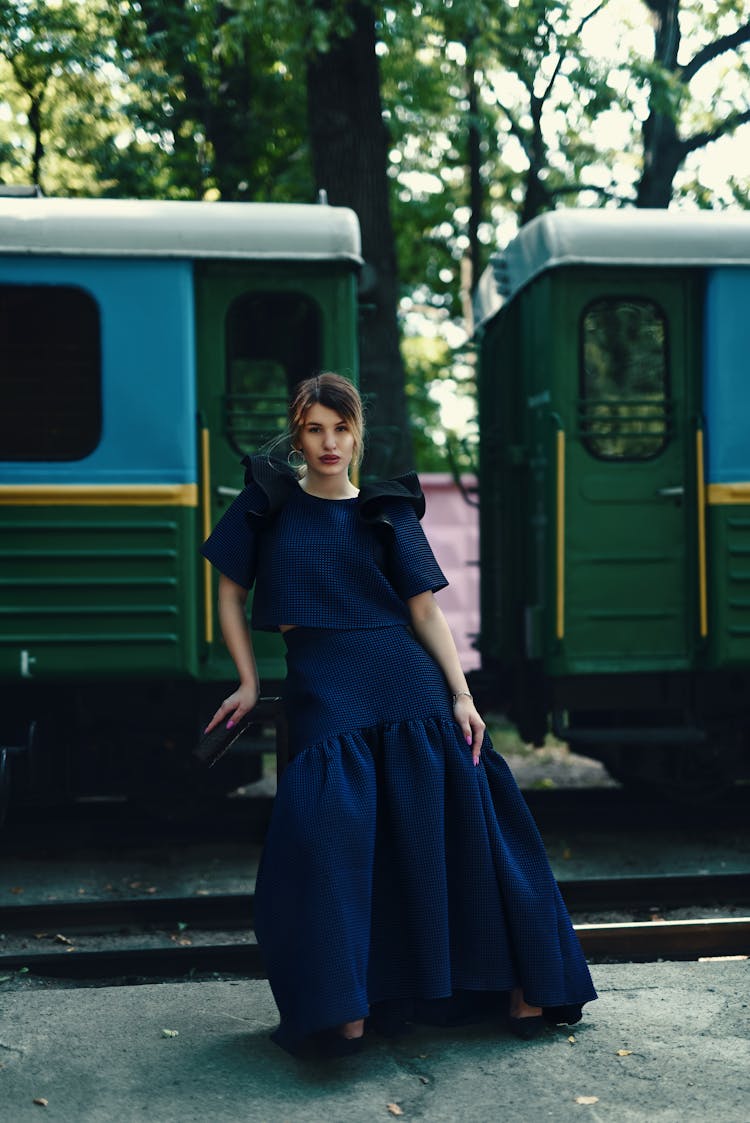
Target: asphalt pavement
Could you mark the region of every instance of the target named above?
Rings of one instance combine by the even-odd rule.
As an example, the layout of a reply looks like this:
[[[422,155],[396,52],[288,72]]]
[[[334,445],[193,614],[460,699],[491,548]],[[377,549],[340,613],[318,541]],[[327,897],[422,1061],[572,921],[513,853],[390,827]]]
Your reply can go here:
[[[440,1123],[569,1123],[747,1123],[750,1118],[750,962],[746,960],[594,966],[593,973],[600,995],[577,1027],[550,1029],[530,1044],[509,1036],[503,1026],[487,1023],[458,1030],[418,1029],[398,1042],[369,1037],[364,1052],[353,1059],[311,1063],[293,1060],[268,1039],[277,1019],[266,981],[202,981],[94,988],[0,987],[0,1119],[5,1123],[48,1120],[60,1123],[326,1123],[374,1123],[398,1118]]]

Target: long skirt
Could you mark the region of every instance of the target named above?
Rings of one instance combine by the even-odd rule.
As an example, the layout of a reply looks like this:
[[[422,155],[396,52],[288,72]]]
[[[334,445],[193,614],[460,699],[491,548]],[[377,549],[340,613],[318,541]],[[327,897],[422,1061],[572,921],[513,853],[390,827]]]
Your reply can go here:
[[[520,986],[528,1003],[546,1008],[579,1006],[597,996],[533,819],[505,762],[486,737],[478,767],[452,714],[452,702],[440,668],[405,626],[343,631],[298,628],[285,633],[288,672],[284,696],[292,758],[280,782],[256,885],[255,928],[281,1021],[273,1040],[293,1053],[315,1032],[365,1017],[376,1004],[397,1001],[423,1004],[470,992],[499,995]]]

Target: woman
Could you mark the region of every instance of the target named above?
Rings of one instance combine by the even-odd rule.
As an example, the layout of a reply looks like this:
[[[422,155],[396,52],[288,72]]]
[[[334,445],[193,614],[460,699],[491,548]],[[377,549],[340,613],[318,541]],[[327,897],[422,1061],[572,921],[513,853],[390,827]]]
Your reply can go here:
[[[289,410],[293,466],[261,456],[247,458],[246,488],[221,519],[202,551],[219,570],[220,627],[241,680],[206,728],[235,725],[258,702],[259,681],[245,614],[248,589],[255,583],[251,626],[284,633],[288,672],[284,692],[292,759],[279,785],[256,887],[254,924],[282,1021],[273,1038],[292,1053],[314,1046],[337,1056],[358,1050],[366,1022],[390,1032],[413,1019],[454,1023],[484,1012],[500,997],[509,1000],[510,1028],[528,1039],[549,1023],[579,1021],[581,1004],[597,996],[533,821],[503,760],[492,749],[461,668],[451,633],[433,594],[446,584],[421,528],[424,500],[415,474],[356,490],[348,474],[363,452],[362,402],[351,382],[326,373],[301,383]]]

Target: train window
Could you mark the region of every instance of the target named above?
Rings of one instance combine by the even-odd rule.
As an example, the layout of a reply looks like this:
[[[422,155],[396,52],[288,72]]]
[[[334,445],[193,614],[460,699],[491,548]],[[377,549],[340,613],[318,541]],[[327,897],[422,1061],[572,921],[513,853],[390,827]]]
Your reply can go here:
[[[101,438],[102,408],[100,327],[98,305],[88,293],[74,286],[0,284],[0,461],[72,461],[84,458],[95,449]]]
[[[253,451],[285,429],[289,396],[298,382],[320,370],[322,343],[321,313],[317,304],[308,295],[292,292],[248,292],[235,299],[228,310],[226,320],[226,354],[227,358],[225,416],[227,436],[236,450],[242,453]]]
[[[647,459],[656,455],[664,448],[669,437],[669,410],[666,317],[655,302],[643,299],[611,297],[597,300],[585,309],[581,323],[581,399],[579,405],[580,432],[584,443],[593,454],[603,459],[618,460]]]

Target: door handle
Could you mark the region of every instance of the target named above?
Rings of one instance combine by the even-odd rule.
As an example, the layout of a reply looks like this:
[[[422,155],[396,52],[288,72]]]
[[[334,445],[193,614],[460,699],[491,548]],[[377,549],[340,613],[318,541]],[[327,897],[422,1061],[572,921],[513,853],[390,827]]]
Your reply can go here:
[[[669,486],[657,489],[655,494],[658,496],[668,498],[682,497],[684,494],[684,485],[677,485],[675,486]]]

